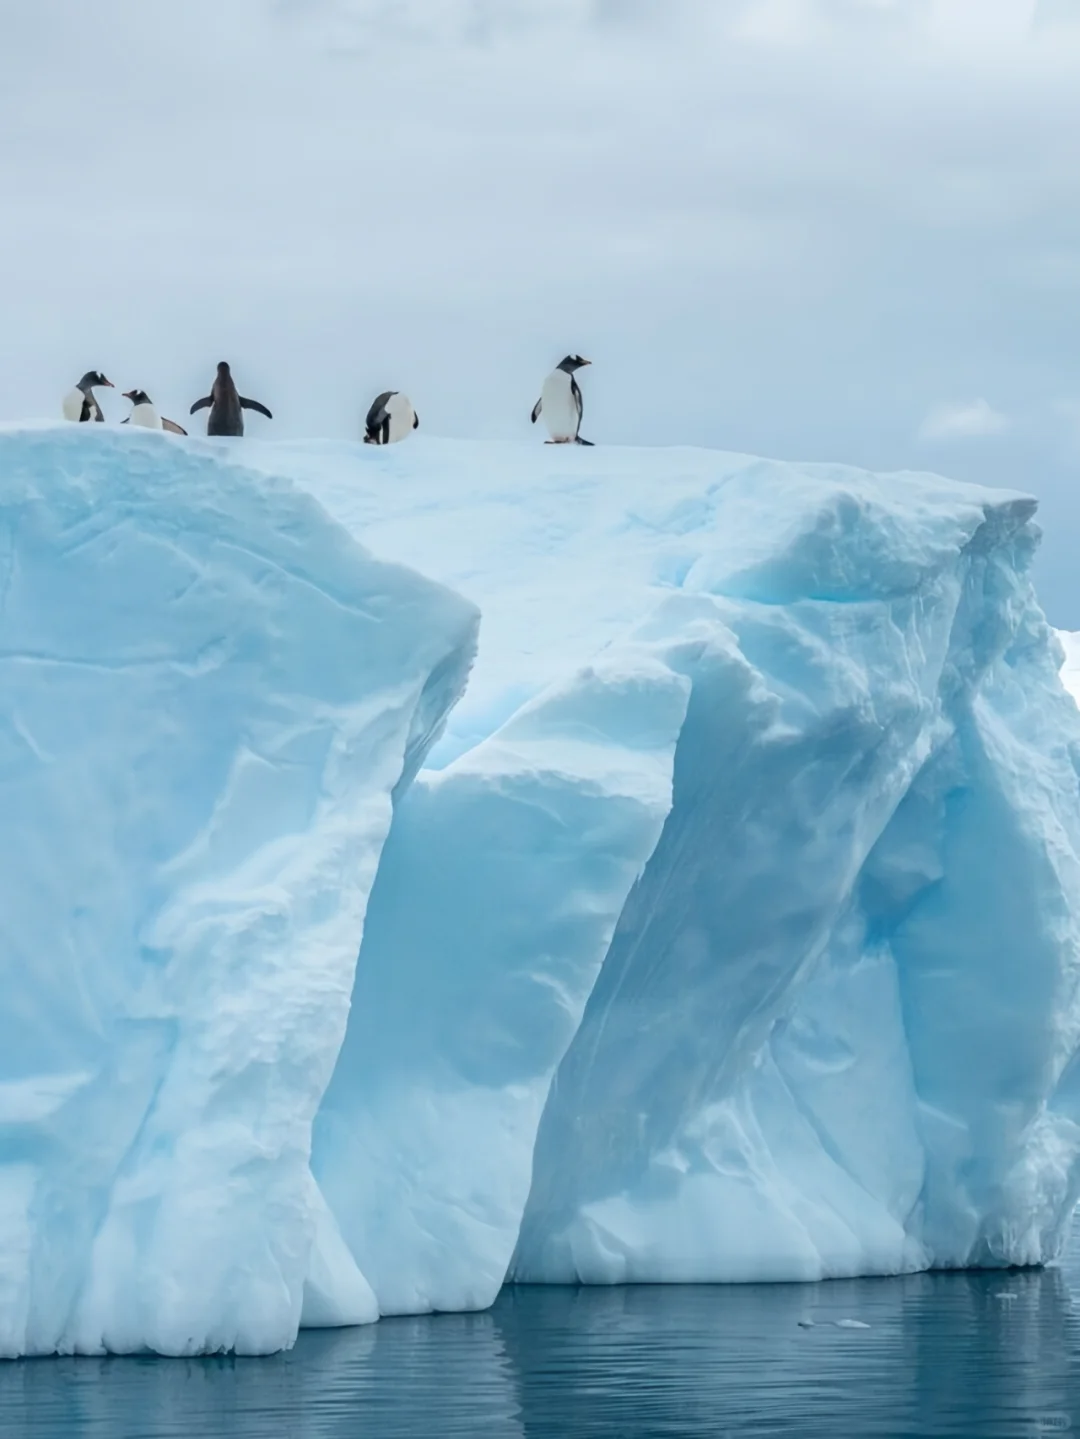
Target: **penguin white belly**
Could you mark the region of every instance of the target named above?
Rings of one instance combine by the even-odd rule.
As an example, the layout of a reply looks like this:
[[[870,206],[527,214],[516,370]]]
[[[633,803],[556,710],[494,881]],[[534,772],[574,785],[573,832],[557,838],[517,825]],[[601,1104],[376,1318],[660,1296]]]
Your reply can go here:
[[[576,439],[580,426],[580,418],[572,391],[570,375],[561,370],[557,370],[548,376],[543,385],[541,395],[541,414],[552,439],[558,441],[571,441]]]
[[[385,407],[389,422],[387,443],[394,443],[404,439],[412,433],[416,418],[414,408],[408,397],[400,393],[394,393],[387,402]]]
[[[155,407],[149,402],[135,405],[129,418],[131,425],[160,430],[163,428],[161,419]]]
[[[80,422],[84,401],[84,396],[82,391],[76,388],[65,396],[62,403],[63,415],[66,420],[74,422]]]

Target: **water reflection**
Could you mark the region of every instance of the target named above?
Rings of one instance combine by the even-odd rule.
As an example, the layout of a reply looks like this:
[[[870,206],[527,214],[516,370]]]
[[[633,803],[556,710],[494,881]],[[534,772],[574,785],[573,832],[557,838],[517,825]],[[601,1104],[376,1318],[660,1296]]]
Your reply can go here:
[[[726,1434],[1012,1436],[1080,1430],[1080,1326],[1071,1295],[1080,1285],[1080,1266],[1073,1259],[1065,1268],[1021,1273],[928,1275],[800,1286],[508,1290],[490,1313],[387,1321],[368,1329],[304,1334],[293,1353],[262,1360],[52,1360],[0,1365],[0,1433],[20,1439],[169,1439],[199,1435],[212,1439],[393,1439],[397,1436],[568,1439],[572,1436],[722,1436]]]
[[[895,1280],[838,1282],[817,1286],[511,1292],[503,1297],[496,1315],[518,1380],[525,1433],[532,1439],[563,1434],[701,1435],[790,1433],[832,1435],[1017,1435],[1080,1420],[1080,1333],[1064,1274],[1056,1269],[1022,1274],[914,1276]]]

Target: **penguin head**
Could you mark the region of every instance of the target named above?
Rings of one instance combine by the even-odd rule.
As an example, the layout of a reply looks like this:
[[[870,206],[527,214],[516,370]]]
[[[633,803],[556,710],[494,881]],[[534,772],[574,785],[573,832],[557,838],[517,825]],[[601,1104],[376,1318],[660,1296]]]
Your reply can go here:
[[[579,355],[567,355],[560,363],[557,368],[569,374],[583,367],[591,364],[591,361],[583,358]]]
[[[134,405],[151,404],[148,394],[143,390],[139,389],[123,393],[124,398],[131,400]]]
[[[217,364],[217,371],[218,375],[224,378],[230,376],[230,365],[226,362],[222,361]]]
[[[105,387],[114,387],[111,382],[107,380],[101,372],[97,371],[88,371],[79,382],[77,388],[84,392],[98,386]]]

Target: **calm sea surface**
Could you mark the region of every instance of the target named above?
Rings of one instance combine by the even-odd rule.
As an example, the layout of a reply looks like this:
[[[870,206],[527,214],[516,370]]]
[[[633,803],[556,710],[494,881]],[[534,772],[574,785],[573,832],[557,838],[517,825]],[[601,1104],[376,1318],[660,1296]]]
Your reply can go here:
[[[352,1439],[364,1436],[501,1439],[505,1436],[707,1436],[788,1434],[798,1436],[1029,1436],[1080,1430],[1080,1243],[1061,1266],[1040,1272],[938,1275],[800,1286],[508,1290],[488,1314],[384,1321],[367,1329],[303,1334],[292,1353],[262,1360],[69,1359],[0,1364],[0,1435],[5,1439],[167,1439]]]

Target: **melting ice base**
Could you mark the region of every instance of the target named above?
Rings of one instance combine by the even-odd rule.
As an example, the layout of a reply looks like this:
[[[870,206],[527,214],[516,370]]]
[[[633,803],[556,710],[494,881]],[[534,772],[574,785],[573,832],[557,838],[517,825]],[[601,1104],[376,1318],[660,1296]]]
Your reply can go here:
[[[1029,589],[1033,501],[921,475],[884,476],[689,450],[560,449],[414,440],[397,448],[216,442],[52,429],[0,433],[0,983],[0,1351],[272,1349],[290,1343],[298,1326],[488,1304],[506,1277],[545,1281],[808,1279],[943,1265],[1037,1263],[1054,1256],[1079,1183],[1080,716],[1057,676],[1062,654]]]

